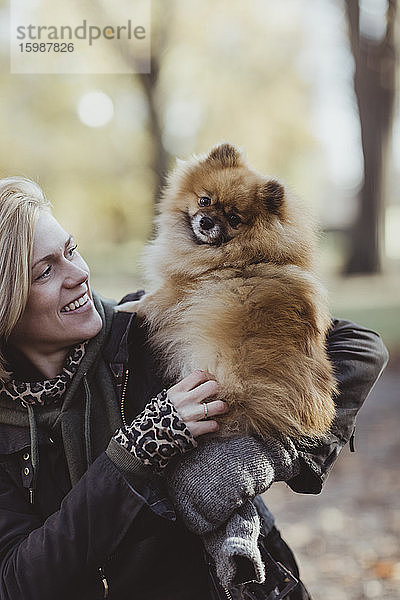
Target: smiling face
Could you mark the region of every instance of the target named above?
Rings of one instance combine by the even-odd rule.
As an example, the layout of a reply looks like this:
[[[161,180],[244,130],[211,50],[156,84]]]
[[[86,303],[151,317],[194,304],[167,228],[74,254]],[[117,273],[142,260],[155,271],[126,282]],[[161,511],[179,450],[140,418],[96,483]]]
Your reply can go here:
[[[77,251],[73,239],[47,210],[40,210],[35,230],[32,259],[31,286],[27,304],[24,312],[11,334],[10,341],[35,363],[35,357],[39,355],[66,354],[71,346],[95,336],[100,330],[102,326],[101,318],[94,306],[89,286],[89,268]]]

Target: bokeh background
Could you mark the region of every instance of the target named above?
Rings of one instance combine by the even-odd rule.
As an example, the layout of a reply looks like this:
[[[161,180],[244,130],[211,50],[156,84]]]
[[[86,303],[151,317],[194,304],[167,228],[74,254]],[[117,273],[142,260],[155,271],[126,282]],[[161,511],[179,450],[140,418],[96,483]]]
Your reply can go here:
[[[8,41],[9,3],[0,0],[0,94],[1,118],[0,175],[21,174],[39,182],[52,202],[57,218],[76,236],[81,252],[92,267],[92,285],[105,296],[117,298],[143,284],[139,261],[141,248],[150,236],[160,188],[175,159],[206,151],[218,141],[229,141],[243,148],[252,166],[281,178],[313,207],[321,223],[320,272],[330,296],[333,314],[359,322],[381,332],[393,359],[360,415],[358,454],[349,456],[345,450],[321,497],[297,496],[282,486],[271,491],[265,500],[273,505],[283,529],[298,554],[307,583],[318,600],[359,600],[365,598],[400,599],[399,502],[400,483],[396,459],[399,455],[400,271],[400,113],[398,78],[399,25],[394,0],[152,0],[151,73],[131,75],[10,75]],[[105,0],[94,2],[100,11]]]

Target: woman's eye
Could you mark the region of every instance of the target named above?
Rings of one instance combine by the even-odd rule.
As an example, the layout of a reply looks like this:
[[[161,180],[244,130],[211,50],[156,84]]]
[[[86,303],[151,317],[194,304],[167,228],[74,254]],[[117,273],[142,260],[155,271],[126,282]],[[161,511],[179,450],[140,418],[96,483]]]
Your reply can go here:
[[[235,214],[232,214],[228,216],[228,221],[231,227],[235,228],[236,227],[241,223],[241,220],[239,216]]]
[[[211,204],[211,200],[209,197],[203,196],[204,197],[200,197],[198,202],[199,206],[204,207],[210,206]]]
[[[67,255],[68,257],[72,257],[74,255],[77,248],[77,245],[74,245],[74,246],[68,249],[67,251]]]
[[[49,276],[51,272],[52,267],[50,264],[37,278],[36,276],[36,280],[44,279],[45,278]]]

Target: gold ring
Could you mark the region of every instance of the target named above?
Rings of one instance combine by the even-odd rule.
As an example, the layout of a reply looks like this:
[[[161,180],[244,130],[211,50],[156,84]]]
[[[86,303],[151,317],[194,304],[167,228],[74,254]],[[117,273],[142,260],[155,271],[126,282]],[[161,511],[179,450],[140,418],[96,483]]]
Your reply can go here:
[[[204,419],[207,419],[208,413],[208,407],[207,403],[203,403],[204,413]]]

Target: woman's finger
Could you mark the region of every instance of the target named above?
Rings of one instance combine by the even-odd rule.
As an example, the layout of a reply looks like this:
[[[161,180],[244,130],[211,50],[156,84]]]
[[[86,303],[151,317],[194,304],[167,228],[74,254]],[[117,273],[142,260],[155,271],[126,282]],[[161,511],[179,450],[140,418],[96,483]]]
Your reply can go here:
[[[214,380],[208,380],[198,386],[189,392],[186,393],[184,398],[182,398],[182,405],[185,405],[193,403],[199,403],[204,401],[208,398],[215,396],[220,392],[218,383]]]
[[[201,384],[213,378],[213,376],[205,371],[200,370],[196,370],[176,384],[169,389],[168,393],[176,393],[187,392],[192,390]]]
[[[195,422],[226,413],[228,409],[228,405],[222,400],[215,400],[215,401],[200,403],[194,403],[180,407],[178,410],[181,417],[185,422]]]
[[[215,421],[212,420],[208,421],[202,421],[190,422],[186,424],[190,430],[192,434],[195,438],[208,433],[217,432],[219,429],[219,424]]]
[[[217,395],[219,391],[218,383],[214,380],[206,380],[190,391],[177,391],[176,386],[174,386],[168,390],[168,396],[170,400],[175,406],[176,408],[180,409],[184,406],[195,403],[199,403],[210,397]]]

